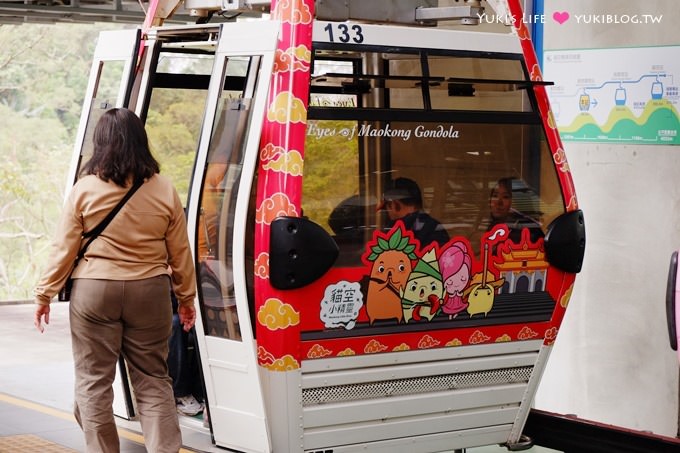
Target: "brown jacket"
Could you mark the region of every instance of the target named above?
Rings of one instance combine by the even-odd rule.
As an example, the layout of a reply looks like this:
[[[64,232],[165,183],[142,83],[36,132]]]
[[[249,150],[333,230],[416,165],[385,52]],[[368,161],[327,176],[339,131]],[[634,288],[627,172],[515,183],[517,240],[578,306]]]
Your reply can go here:
[[[138,280],[169,273],[168,266],[172,268],[171,277],[175,294],[181,305],[193,305],[196,292],[196,280],[193,260],[189,244],[183,207],[178,195],[169,179],[157,174],[144,183],[128,201],[104,230],[91,244],[73,272],[73,278],[83,278],[117,280]],[[82,178],[74,185],[66,201],[53,243],[47,266],[35,290],[36,303],[46,305],[58,293],[68,276],[79,250],[86,241],[81,239],[83,232],[90,231],[110,212],[129,189],[120,187],[112,182],[105,182],[96,176],[90,175]]]

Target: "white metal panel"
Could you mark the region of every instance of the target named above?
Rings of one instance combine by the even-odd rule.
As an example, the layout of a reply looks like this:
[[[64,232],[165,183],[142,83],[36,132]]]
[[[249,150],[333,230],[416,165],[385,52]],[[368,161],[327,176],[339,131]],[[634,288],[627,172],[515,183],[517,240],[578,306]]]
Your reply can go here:
[[[129,58],[130,55],[136,43],[137,29],[125,29],[119,30],[104,31],[100,32],[98,43],[93,55],[94,60],[121,60]]]
[[[270,21],[247,21],[231,23],[224,27],[228,27],[230,39],[221,37],[218,46],[218,52],[224,52],[235,55],[243,53],[262,52],[272,52],[271,34],[277,32],[280,28],[280,22],[272,20]]]
[[[463,430],[453,433],[438,433],[426,436],[421,436],[409,438],[392,439],[368,443],[359,443],[348,445],[334,446],[331,452],[336,453],[368,452],[373,453],[415,453],[450,452],[455,449],[460,449],[473,446],[501,444],[506,440],[509,429],[509,425],[498,425],[468,430]]]
[[[307,373],[303,374],[303,388],[311,388],[324,386],[343,385],[362,382],[370,382],[410,378],[422,376],[431,376],[487,370],[528,366],[533,366],[538,356],[532,352],[515,355],[506,355],[444,361],[438,361],[405,365],[395,365],[357,369],[311,374]]]
[[[381,420],[387,422],[392,419],[417,415],[441,413],[493,406],[501,406],[507,404],[519,404],[526,389],[526,384],[507,384],[501,386],[454,390],[449,392],[439,392],[428,394],[416,394],[405,396],[331,404],[325,404],[304,408],[304,426],[308,428],[349,423],[359,423],[364,421]]]
[[[302,451],[304,432],[301,420],[302,414],[300,377],[301,373],[300,369],[289,370],[285,372],[274,372],[260,366],[260,373],[262,380],[272,441],[277,451],[292,452]]]
[[[116,107],[122,106],[124,94],[128,86],[131,67],[136,61],[134,57],[138,34],[138,29],[126,29],[113,31],[104,31],[100,33],[94,55],[87,87],[85,95],[78,129],[74,146],[66,187],[67,194],[76,179],[76,174],[85,137],[87,126],[90,116],[92,102],[98,87],[104,62],[111,61],[124,61],[123,75],[120,85]]]
[[[313,42],[328,42],[396,47],[443,49],[521,54],[521,45],[517,36],[514,32],[504,33],[480,32],[473,29],[469,31],[444,29],[432,29],[412,27],[363,24],[365,23],[315,21],[313,31]]]
[[[305,431],[305,449],[321,449],[325,446],[331,445],[336,446],[341,445],[366,443],[376,439],[400,439],[402,447],[406,445],[413,439],[417,439],[431,435],[446,434],[451,440],[460,437],[463,432],[481,427],[494,427],[503,426],[506,433],[510,431],[512,421],[517,411],[517,407],[493,407],[472,412],[438,414],[432,417],[415,419],[407,418],[388,423],[377,421],[370,423],[364,423],[353,426],[334,426],[315,429]]]
[[[526,393],[523,398],[511,433],[508,440],[509,445],[519,442],[525,423],[534,400],[534,396],[538,387],[544,371],[546,367],[548,359],[552,350],[552,345],[548,346],[543,346],[538,355],[531,378],[526,389]]]
[[[115,106],[122,107],[125,95],[132,73],[133,66],[138,62],[134,53],[137,43],[137,39],[138,29],[133,30],[125,30],[105,31],[101,33],[100,38],[107,43],[103,46],[98,46],[95,52],[95,60],[106,61],[121,60],[125,62],[121,83]],[[110,47],[105,49],[102,47]]]
[[[492,433],[505,443],[518,417],[520,404],[527,394],[528,381],[533,379],[533,367],[538,358],[542,343],[538,340],[428,350],[323,359],[303,362],[302,382],[304,407],[303,412],[304,440],[305,449],[320,449],[332,446],[334,451],[360,451],[362,447],[372,452],[380,445],[393,445],[383,439],[401,439],[395,451],[438,451],[434,445],[448,437],[448,449],[497,442],[487,439],[475,445],[475,433],[477,429],[504,427]],[[487,374],[504,370],[503,382],[495,381]],[[416,438],[418,450],[405,448]],[[515,368],[519,368],[517,378],[511,376]],[[345,445],[342,450],[337,450],[337,445]],[[437,378],[445,380],[443,385]]]
[[[244,158],[234,221],[233,271],[235,295],[242,341],[237,341],[205,335],[199,313],[197,331],[214,440],[216,445],[247,452],[270,452],[272,448],[267,424],[252,327],[250,322],[245,273],[253,271],[245,268],[244,241],[237,238],[245,238],[247,209],[252,180],[256,167],[261,127],[266,107],[267,94],[279,29],[279,23],[272,21],[257,22],[222,24],[208,97],[204,127],[201,133],[198,162],[205,164],[219,95],[223,85],[225,58],[237,55],[262,56],[258,79],[259,83],[254,94]],[[200,192],[200,187],[194,185],[189,206],[190,231],[195,231]],[[202,181],[203,165],[197,165],[195,177],[196,185]]]

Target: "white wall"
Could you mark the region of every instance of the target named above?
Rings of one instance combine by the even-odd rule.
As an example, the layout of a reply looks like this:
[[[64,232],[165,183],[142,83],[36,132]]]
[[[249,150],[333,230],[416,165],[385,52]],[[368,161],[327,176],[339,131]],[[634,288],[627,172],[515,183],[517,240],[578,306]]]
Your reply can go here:
[[[586,253],[583,269],[577,278],[570,304],[535,400],[535,407],[628,428],[675,436],[678,428],[678,360],[675,352],[670,349],[666,325],[665,296],[668,267],[671,253],[680,247],[680,146],[648,146],[565,142],[564,146],[573,176],[580,206],[584,213],[586,225]],[[545,0],[544,50],[680,45],[680,9],[676,0]],[[664,14],[660,24],[577,24],[574,14]],[[551,19],[555,11],[568,11],[572,18],[560,26]]]

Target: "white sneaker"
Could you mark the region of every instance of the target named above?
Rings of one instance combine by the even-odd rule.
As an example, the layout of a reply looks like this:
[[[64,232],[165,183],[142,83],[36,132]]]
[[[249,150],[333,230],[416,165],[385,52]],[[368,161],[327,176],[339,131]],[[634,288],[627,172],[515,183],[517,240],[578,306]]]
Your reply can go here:
[[[176,402],[177,412],[184,415],[191,416],[197,415],[203,411],[204,405],[195,399],[193,395],[188,395],[182,397],[176,398]]]

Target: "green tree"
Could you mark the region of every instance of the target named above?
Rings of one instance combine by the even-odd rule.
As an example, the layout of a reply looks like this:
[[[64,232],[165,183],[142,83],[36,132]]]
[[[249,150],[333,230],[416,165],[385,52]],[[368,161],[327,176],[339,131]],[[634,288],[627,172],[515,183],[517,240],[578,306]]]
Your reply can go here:
[[[335,206],[344,199],[358,193],[359,187],[358,172],[358,145],[356,140],[349,140],[345,135],[337,134],[319,139],[306,141],[304,165],[303,196],[303,209],[308,217],[323,226],[330,232],[330,228],[327,223],[330,214]],[[356,127],[356,121],[339,121],[325,120],[318,122],[319,126],[333,131],[351,130]]]
[[[94,48],[99,29],[111,28],[110,24],[74,25],[23,25],[0,25],[0,100],[0,150],[2,157],[0,168],[0,300],[30,298],[35,284],[42,269],[63,200],[67,172],[72,153]]]

